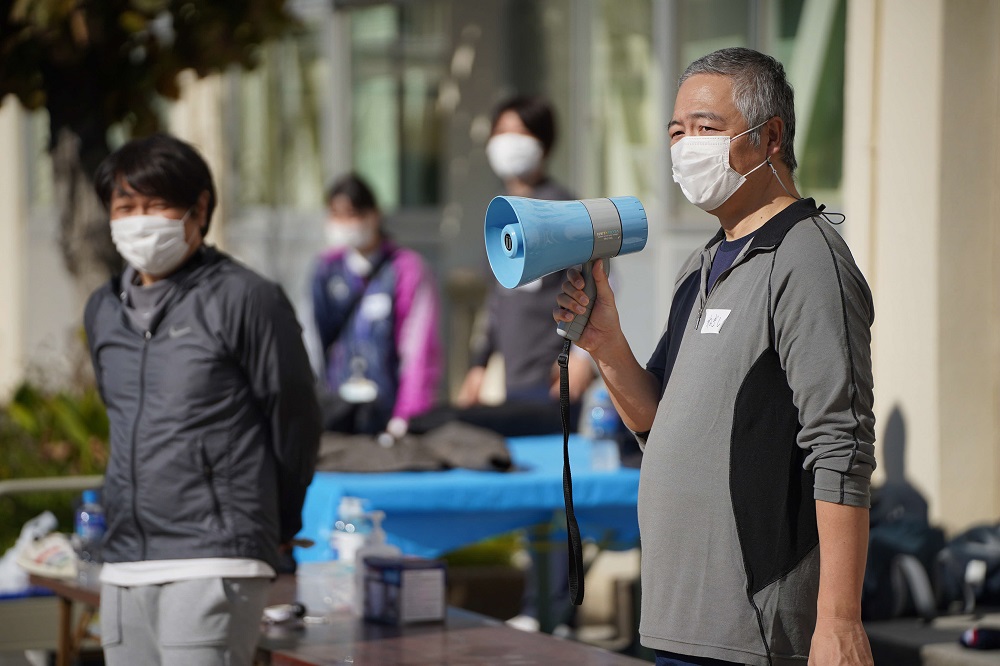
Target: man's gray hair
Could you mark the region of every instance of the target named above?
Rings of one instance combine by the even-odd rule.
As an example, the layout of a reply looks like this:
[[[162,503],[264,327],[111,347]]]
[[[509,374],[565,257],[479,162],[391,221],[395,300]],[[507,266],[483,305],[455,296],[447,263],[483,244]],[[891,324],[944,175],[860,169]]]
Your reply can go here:
[[[782,64],[772,57],[748,48],[735,47],[718,50],[700,58],[689,65],[679,79],[678,88],[691,76],[699,74],[713,74],[729,77],[733,82],[733,100],[737,109],[744,117],[750,127],[755,127],[775,116],[781,118],[784,124],[781,151],[781,158],[792,173],[798,165],[794,153],[795,118],[793,90],[787,80]],[[760,147],[761,129],[756,129],[748,135],[754,146]]]

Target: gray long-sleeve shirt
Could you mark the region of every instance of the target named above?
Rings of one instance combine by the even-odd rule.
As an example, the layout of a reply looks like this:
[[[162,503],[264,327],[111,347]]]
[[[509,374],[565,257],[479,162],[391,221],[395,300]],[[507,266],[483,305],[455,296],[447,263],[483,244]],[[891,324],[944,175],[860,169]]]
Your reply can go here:
[[[688,260],[677,280],[667,329],[647,367],[662,380],[663,393],[645,448],[639,495],[639,518],[643,550],[642,643],[655,649],[757,665],[805,664],[815,623],[819,565],[815,500],[868,507],[869,481],[875,464],[873,400],[870,342],[873,307],[870,292],[845,243],[819,215],[813,200],[799,200],[766,223],[707,294],[706,286],[712,258],[724,236],[720,233]]]

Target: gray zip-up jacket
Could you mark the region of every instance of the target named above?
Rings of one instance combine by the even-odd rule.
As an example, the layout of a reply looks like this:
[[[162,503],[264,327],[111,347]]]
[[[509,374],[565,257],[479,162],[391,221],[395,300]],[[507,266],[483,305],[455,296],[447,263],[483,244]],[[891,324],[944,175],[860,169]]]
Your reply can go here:
[[[301,528],[301,509],[314,469],[321,425],[312,376],[295,314],[282,289],[212,248],[202,248],[170,279],[175,283],[146,331],[137,329],[126,313],[120,277],[93,293],[85,310],[85,326],[98,385],[110,418],[110,455],[102,493],[108,521],[103,557],[109,562],[216,557],[254,558],[277,566],[279,544],[289,541]]]
[[[639,493],[639,519],[643,551],[641,635],[643,644],[654,649],[762,666],[805,665],[816,617],[819,563],[815,499],[867,508],[874,455],[873,383],[869,348],[873,309],[870,292],[845,243],[822,217],[811,198],[794,203],[763,225],[707,295],[706,286],[712,260],[724,236],[721,230],[702,250],[694,253],[679,274],[665,333],[646,368],[662,379],[663,394],[651,429],[646,438]]]

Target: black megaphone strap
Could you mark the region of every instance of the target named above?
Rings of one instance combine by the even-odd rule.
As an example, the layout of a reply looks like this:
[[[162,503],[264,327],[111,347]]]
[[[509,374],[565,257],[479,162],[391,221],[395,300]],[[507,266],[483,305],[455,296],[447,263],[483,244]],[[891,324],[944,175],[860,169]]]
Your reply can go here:
[[[584,577],[581,538],[573,504],[571,470],[568,443],[570,429],[569,416],[569,397],[568,364],[571,341],[566,339],[558,359],[560,370],[560,408],[563,432],[563,490],[567,528],[569,567],[569,591],[573,605],[581,605],[584,597]]]

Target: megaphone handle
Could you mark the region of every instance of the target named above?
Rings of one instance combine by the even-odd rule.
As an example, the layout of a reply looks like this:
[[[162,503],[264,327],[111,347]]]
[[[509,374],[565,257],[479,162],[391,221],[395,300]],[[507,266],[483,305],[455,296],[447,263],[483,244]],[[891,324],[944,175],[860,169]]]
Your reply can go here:
[[[560,322],[556,328],[559,335],[572,341],[578,340],[587,324],[596,299],[596,285],[593,274],[594,259],[583,264],[582,269],[582,274],[585,280],[584,293],[588,296],[589,300],[585,313],[577,314],[571,322]],[[610,275],[610,258],[602,258],[606,275]]]

